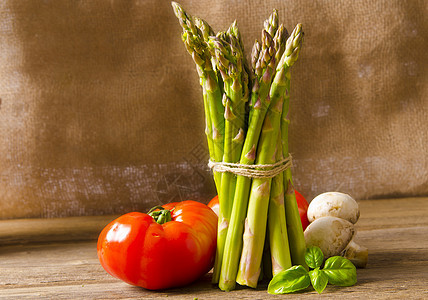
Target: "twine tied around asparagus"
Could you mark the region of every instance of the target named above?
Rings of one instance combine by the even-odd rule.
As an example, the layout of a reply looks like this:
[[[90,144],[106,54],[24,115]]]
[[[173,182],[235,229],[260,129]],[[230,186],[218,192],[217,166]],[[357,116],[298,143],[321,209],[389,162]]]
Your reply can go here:
[[[272,178],[283,172],[292,166],[292,158],[290,154],[288,157],[281,160],[275,163],[271,164],[260,164],[252,165],[235,163],[219,162],[215,162],[210,159],[208,163],[209,168],[216,172],[224,173],[225,172],[229,172],[234,174],[243,176],[251,178]]]

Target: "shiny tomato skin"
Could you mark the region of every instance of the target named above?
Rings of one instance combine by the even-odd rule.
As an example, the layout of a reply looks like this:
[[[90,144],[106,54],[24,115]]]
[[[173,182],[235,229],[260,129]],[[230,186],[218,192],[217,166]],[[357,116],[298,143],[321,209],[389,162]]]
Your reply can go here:
[[[130,284],[153,290],[163,289],[182,286],[193,282],[209,271],[213,265],[216,247],[217,223],[217,218],[215,214],[207,205],[194,201],[189,200],[173,203],[162,206],[167,209],[175,208],[171,213],[172,220],[163,224],[159,224],[149,215],[137,212],[132,212],[119,217],[104,228],[99,237],[97,245],[98,256],[101,264],[108,273]]]
[[[219,199],[217,194],[215,197],[211,199],[212,200],[208,203],[208,207],[209,207],[215,212],[218,217],[219,213]]]
[[[299,213],[302,225],[304,231],[309,224],[309,221],[307,217],[307,212],[309,204],[305,198],[296,190],[295,189],[296,200],[298,205]]]

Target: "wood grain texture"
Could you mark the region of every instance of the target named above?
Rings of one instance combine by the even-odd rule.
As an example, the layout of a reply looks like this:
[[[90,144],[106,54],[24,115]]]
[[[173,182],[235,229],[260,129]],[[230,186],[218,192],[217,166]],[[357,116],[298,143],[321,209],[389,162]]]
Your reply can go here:
[[[44,219],[26,219],[4,220],[0,220],[0,246],[15,244],[43,243],[54,242],[63,242],[76,241],[95,240],[100,232],[106,225],[117,217],[116,215],[110,215],[108,216],[75,217]]]
[[[210,273],[195,283],[183,288],[154,292],[131,286],[108,275],[99,264],[96,253],[96,244],[94,240],[78,241],[74,242],[70,239],[60,239],[53,243],[55,235],[49,235],[45,229],[44,237],[50,237],[41,243],[28,243],[20,244],[14,243],[0,247],[0,299],[160,299],[164,298],[173,299],[279,299],[266,293],[266,284],[261,284],[257,289],[243,288],[227,293],[221,292],[210,283]],[[428,198],[415,198],[411,199],[369,200],[360,202],[361,217],[357,225],[358,229],[357,242],[369,248],[369,262],[366,269],[357,269],[358,283],[351,287],[338,287],[330,286],[320,295],[311,290],[288,296],[300,299],[308,299],[314,297],[326,299],[404,299],[428,299],[428,290],[426,286],[428,279],[428,227]],[[86,225],[79,228],[79,222],[72,224],[68,218],[68,225],[62,225],[70,232],[84,230],[96,232],[101,224],[80,222]],[[5,231],[5,222],[0,223],[0,244]],[[92,234],[80,235],[89,239]],[[15,232],[23,232],[23,229],[15,228]],[[48,221],[40,219],[41,223]],[[16,226],[16,221],[10,221]]]

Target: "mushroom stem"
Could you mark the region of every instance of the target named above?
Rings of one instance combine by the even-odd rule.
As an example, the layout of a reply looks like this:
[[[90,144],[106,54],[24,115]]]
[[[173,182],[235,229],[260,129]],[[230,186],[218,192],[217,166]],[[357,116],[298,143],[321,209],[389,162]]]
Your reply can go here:
[[[368,260],[368,250],[366,247],[358,245],[353,239],[352,239],[345,249],[342,251],[341,256],[342,256],[348,259],[358,268],[365,268],[367,264]]]

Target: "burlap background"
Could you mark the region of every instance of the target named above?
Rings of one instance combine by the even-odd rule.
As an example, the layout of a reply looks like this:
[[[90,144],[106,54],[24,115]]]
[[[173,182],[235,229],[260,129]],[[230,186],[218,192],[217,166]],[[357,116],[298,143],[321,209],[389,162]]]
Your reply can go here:
[[[149,206],[177,199],[191,198],[206,202],[214,193],[211,177],[206,167],[207,152],[204,131],[202,96],[193,62],[181,42],[181,29],[168,1],[145,0],[139,1],[70,1],[3,0],[0,6],[0,218],[49,217],[119,213],[135,210],[144,210]],[[428,46],[427,1],[185,1],[180,2],[189,13],[204,18],[217,30],[224,30],[236,18],[248,53],[255,38],[259,38],[264,19],[277,7],[281,20],[290,31],[298,21],[302,23],[306,35],[299,62],[293,67],[290,147],[295,159],[294,174],[296,187],[310,199],[323,191],[338,190],[349,193],[357,199],[428,195],[428,83],[427,78]]]

